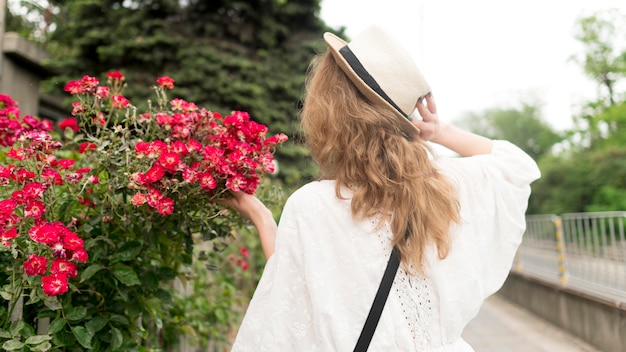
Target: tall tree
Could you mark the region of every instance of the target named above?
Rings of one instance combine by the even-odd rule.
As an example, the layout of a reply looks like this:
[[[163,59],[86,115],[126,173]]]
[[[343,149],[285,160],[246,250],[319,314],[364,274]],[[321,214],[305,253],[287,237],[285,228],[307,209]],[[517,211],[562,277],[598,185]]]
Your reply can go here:
[[[103,77],[105,72],[112,69],[123,70],[129,83],[128,96],[136,101],[144,101],[149,87],[158,75],[168,74],[176,80],[176,95],[213,110],[228,114],[231,110],[246,110],[256,120],[269,126],[271,133],[285,132],[292,138],[292,142],[278,150],[277,158],[280,163],[280,177],[289,184],[297,184],[311,177],[316,172],[300,142],[296,121],[307,64],[315,54],[322,50],[321,33],[329,29],[318,17],[321,0],[188,0],[55,0],[59,11],[49,47],[55,57],[51,64],[61,74],[51,80],[48,89],[59,91],[67,80],[87,74]]]
[[[495,139],[502,139],[510,141],[518,146],[525,151],[537,161],[543,155],[550,151],[553,146],[564,138],[542,119],[541,114],[541,110],[538,104],[530,103],[522,103],[520,108],[498,108],[488,109],[482,112],[476,113],[469,113],[459,121],[459,124],[476,133]]]

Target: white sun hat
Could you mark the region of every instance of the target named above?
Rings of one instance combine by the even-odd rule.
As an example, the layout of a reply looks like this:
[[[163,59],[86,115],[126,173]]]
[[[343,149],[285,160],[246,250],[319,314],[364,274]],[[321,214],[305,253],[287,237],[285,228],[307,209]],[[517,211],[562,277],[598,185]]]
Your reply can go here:
[[[324,39],[328,45],[337,63],[359,90],[372,104],[391,109],[398,115],[400,126],[405,133],[413,133],[420,131],[411,121],[415,106],[419,98],[429,93],[431,89],[413,59],[400,42],[378,26],[371,26],[359,34],[349,43],[329,32],[324,33]]]

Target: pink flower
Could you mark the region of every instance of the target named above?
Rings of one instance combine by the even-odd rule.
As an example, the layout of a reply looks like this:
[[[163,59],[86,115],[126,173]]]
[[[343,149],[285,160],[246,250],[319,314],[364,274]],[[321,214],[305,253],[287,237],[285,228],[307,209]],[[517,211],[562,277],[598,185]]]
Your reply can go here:
[[[248,251],[248,249],[246,247],[242,247],[240,250],[241,255],[245,258],[247,258],[249,254]]]
[[[94,88],[98,86],[99,82],[97,78],[91,76],[85,75],[81,80],[82,84],[90,91]]]
[[[121,95],[116,95],[112,96],[112,107],[115,108],[122,109],[127,107],[130,103],[130,101],[126,98]]]
[[[59,128],[64,129],[69,128],[75,132],[77,132],[79,131],[79,127],[75,118],[66,118],[58,124]]]
[[[100,86],[98,87],[97,87],[95,95],[101,99],[104,99],[108,97],[109,95],[109,88],[105,86]]]
[[[164,198],[159,201],[159,202],[157,206],[157,211],[162,215],[169,215],[173,213],[174,207],[174,202],[172,199],[168,198]]]
[[[142,193],[136,193],[131,199],[130,203],[136,206],[140,206],[146,203],[147,199],[146,195]]]
[[[173,89],[175,80],[167,76],[161,76],[163,77],[159,77],[157,80],[158,85],[169,90]]]
[[[34,276],[41,275],[45,274],[47,269],[47,260],[45,257],[36,255],[31,253],[28,260],[23,263],[23,269],[25,274],[30,276]]]
[[[54,274],[42,277],[42,288],[44,293],[49,296],[54,296],[68,292],[68,286],[67,275],[60,273],[58,274]]]

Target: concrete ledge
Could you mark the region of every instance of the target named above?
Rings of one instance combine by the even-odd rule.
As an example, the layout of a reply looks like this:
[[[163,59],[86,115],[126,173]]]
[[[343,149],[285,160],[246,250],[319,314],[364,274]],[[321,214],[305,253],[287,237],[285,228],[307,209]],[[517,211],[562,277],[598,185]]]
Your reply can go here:
[[[604,352],[626,351],[626,309],[624,305],[604,299],[600,299],[588,294],[539,279],[517,273],[511,272],[506,282],[497,294],[541,317]]]
[[[43,49],[29,42],[18,34],[13,32],[8,32],[4,34],[2,42],[2,50],[7,57],[19,62],[24,66],[28,66],[31,70],[35,70],[40,74],[45,76],[49,75],[53,72],[42,65],[43,62],[51,56]]]

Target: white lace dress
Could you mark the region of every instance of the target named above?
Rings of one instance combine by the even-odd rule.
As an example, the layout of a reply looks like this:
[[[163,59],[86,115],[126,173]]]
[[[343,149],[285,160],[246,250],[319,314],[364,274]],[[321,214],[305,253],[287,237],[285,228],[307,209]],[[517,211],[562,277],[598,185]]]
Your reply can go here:
[[[275,253],[268,261],[232,348],[233,352],[290,351],[353,351],[383,274],[391,249],[389,241],[391,234],[388,226],[376,227],[376,220],[353,221],[350,211],[350,200],[340,200],[335,195],[335,184],[332,180],[309,183],[294,193],[286,203],[279,225]],[[492,153],[468,158],[447,158],[438,160],[439,169],[458,186],[463,223],[452,228],[453,244],[447,259],[439,260],[433,247],[428,251],[427,278],[407,274],[400,266],[370,347],[369,351],[410,351],[465,352],[474,350],[460,337],[464,327],[477,313],[484,299],[500,288],[506,277],[525,228],[525,213],[531,182],[539,177],[539,171],[534,161],[514,145],[504,141],[495,141]]]

